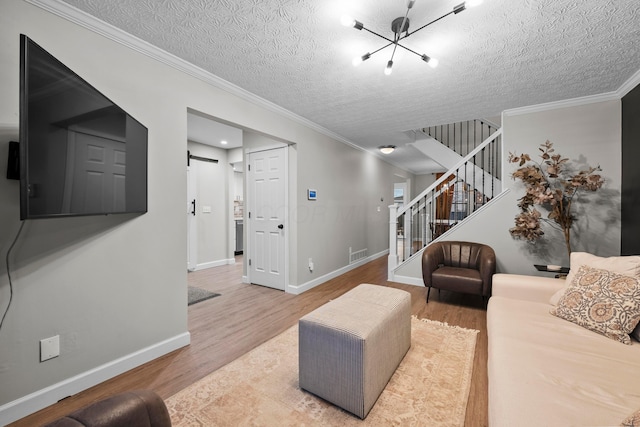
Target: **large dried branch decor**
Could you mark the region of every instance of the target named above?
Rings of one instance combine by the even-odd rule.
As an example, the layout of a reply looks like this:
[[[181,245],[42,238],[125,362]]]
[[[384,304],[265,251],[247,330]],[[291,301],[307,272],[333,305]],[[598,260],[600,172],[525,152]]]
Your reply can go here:
[[[576,195],[581,191],[595,191],[601,188],[604,182],[603,177],[595,172],[601,171],[600,167],[589,167],[576,173],[571,172],[568,164],[569,160],[556,153],[551,142],[547,141],[539,147],[541,163],[534,162],[528,154],[517,155],[509,153],[508,162],[517,163],[520,167],[512,174],[513,180],[520,180],[525,186],[526,193],[519,201],[518,205],[522,210],[515,218],[515,226],[509,230],[513,237],[533,242],[544,235],[541,224],[546,223],[562,232],[569,255],[571,254],[571,228],[576,218],[572,211],[572,203],[577,200]],[[550,212],[545,219],[535,205],[539,205]]]

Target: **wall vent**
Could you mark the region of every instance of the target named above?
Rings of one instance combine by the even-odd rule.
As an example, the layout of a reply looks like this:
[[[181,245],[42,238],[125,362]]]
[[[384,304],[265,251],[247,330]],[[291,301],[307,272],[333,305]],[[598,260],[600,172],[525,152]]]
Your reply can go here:
[[[352,264],[357,262],[367,257],[368,255],[368,249],[366,248],[357,251],[353,251],[351,247],[349,247],[349,264]]]

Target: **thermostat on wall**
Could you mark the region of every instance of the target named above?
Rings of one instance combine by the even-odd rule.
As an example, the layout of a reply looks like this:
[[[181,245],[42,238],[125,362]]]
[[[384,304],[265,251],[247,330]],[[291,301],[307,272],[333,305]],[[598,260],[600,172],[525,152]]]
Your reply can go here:
[[[317,193],[315,189],[308,189],[308,200],[316,200],[317,198]]]

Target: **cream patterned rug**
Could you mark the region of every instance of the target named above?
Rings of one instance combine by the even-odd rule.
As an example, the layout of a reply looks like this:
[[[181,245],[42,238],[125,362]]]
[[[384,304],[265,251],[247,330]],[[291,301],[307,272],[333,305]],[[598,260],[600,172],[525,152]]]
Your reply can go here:
[[[477,331],[450,326],[439,322],[412,318],[412,346],[364,421],[303,390],[298,387],[298,326],[293,327],[167,399],[166,403],[174,426],[367,426],[463,426],[470,387]]]

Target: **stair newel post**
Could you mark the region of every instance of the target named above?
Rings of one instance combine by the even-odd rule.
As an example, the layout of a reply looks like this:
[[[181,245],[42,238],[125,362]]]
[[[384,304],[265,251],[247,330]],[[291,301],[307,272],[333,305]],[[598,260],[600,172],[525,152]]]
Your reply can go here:
[[[397,251],[398,243],[397,220],[397,204],[388,205],[389,209],[389,244],[388,267],[388,280],[392,281],[394,277],[394,270],[398,264],[398,256]]]

